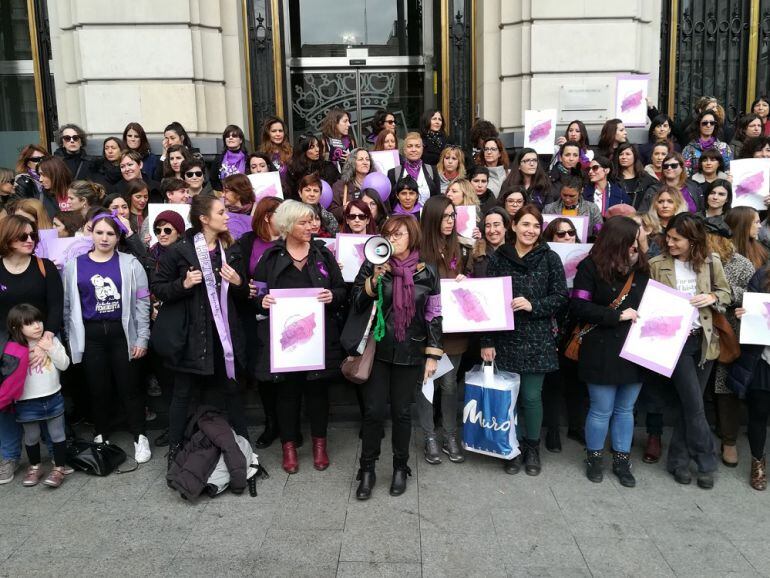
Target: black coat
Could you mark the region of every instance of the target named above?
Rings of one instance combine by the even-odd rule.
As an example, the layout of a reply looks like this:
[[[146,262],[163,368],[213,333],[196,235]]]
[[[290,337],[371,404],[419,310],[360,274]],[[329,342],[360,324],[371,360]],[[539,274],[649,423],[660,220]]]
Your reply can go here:
[[[624,190],[631,201],[631,204],[637,209],[646,197],[648,192],[652,194],[656,191],[660,184],[658,181],[646,172],[642,172],[636,178],[628,180],[621,178],[614,179],[614,183]]]
[[[751,388],[756,368],[758,363],[764,363],[761,357],[764,349],[764,345],[741,344],[741,356],[729,368],[728,372],[727,385],[739,398],[744,399],[747,391]],[[767,275],[770,275],[770,268],[767,266],[755,273],[749,282],[747,292],[769,293],[765,288]]]
[[[484,334],[480,340],[481,347],[496,347],[496,364],[502,369],[518,373],[546,373],[558,370],[558,334],[554,317],[567,304],[568,294],[564,270],[559,256],[544,242],[534,248],[522,258],[518,255],[514,245],[510,243],[502,246],[490,256],[487,268],[487,277],[511,276],[513,297],[525,297],[532,305],[532,312],[519,311],[514,314],[515,329],[511,331],[502,331]]]
[[[622,385],[643,382],[644,371],[639,365],[618,357],[631,326],[631,322],[621,322],[619,318],[622,311],[629,308],[638,309],[649,277],[646,273],[636,272],[629,292],[617,310],[609,307],[619,294],[628,279],[628,275],[616,277],[611,284],[600,278],[594,260],[589,256],[578,265],[570,307],[572,315],[581,325],[587,323],[595,324],[594,328],[583,337],[579,355],[578,368],[580,380],[586,383],[605,385]],[[589,300],[575,295],[577,291],[586,292],[591,295]]]
[[[697,212],[702,212],[705,208],[705,202],[701,186],[695,181],[688,179],[685,182],[685,186],[688,190],[696,204],[697,208]],[[663,187],[666,183],[656,182],[655,185],[647,188],[638,206],[635,206],[639,212],[647,212],[651,205],[655,193]]]
[[[44,190],[39,190],[31,176],[24,174],[19,174],[15,177],[14,184],[14,192],[10,200],[35,199],[41,201],[48,215],[51,220],[59,211],[59,207],[57,201],[49,194]]]
[[[426,307],[430,296],[440,296],[440,279],[435,267],[419,262],[413,278],[414,285],[415,315],[407,328],[404,342],[395,341],[394,326],[395,321],[392,309],[393,297],[393,278],[391,273],[387,273],[381,277],[383,300],[383,313],[386,324],[386,330],[383,339],[376,343],[375,357],[379,360],[396,365],[422,365],[427,354],[438,358],[443,354],[442,333],[442,318],[440,314],[434,317],[426,315]],[[369,280],[375,268],[371,262],[365,260],[354,282],[351,296],[352,306],[356,313],[370,312],[377,295]]]
[[[72,174],[72,180],[93,180],[95,176],[98,176],[98,170],[96,167],[100,159],[95,159],[87,155],[83,149],[74,154],[69,153],[63,148],[59,148],[53,154],[63,160]]]
[[[247,472],[249,465],[237,442],[226,416],[221,412],[211,407],[203,406],[190,418],[185,434],[186,443],[176,456],[167,473],[167,484],[187,499],[195,499],[204,491],[221,455],[224,459],[230,475],[229,488],[235,493],[243,492],[247,484]]]
[[[187,337],[183,350],[175,360],[167,360],[166,364],[171,369],[179,372],[206,375],[214,375],[214,339],[219,340],[204,283],[198,284],[186,290],[183,286],[183,280],[190,269],[200,270],[201,266],[196,254],[193,243],[194,231],[188,230],[179,242],[175,244],[161,257],[157,271],[152,280],[151,289],[156,298],[163,302],[164,308],[180,301],[184,303],[186,327],[179,327],[177,331],[186,331]],[[227,297],[228,317],[232,343],[236,361],[243,367],[246,367],[245,339],[242,326],[236,310],[236,299],[247,299],[249,290],[238,246],[234,245],[224,252],[229,265],[239,272],[243,281],[239,287],[230,284]],[[164,335],[157,335],[158,323],[153,328],[153,340],[164,339]]]
[[[325,370],[308,371],[307,378],[311,380],[337,376],[343,359],[340,338],[341,327],[339,313],[344,307],[347,300],[347,288],[334,255],[322,243],[311,243],[306,266],[310,275],[311,287],[329,289],[333,295],[333,301],[325,307]],[[255,281],[266,284],[267,290],[289,288],[284,281],[284,274],[289,267],[293,267],[293,261],[286,248],[285,241],[276,241],[275,245],[266,251],[258,263],[254,276]],[[259,345],[257,355],[256,376],[259,381],[281,381],[286,377],[283,373],[274,374],[270,372],[270,352],[269,309],[262,308],[262,299],[258,297],[253,301],[255,312],[265,317],[257,322],[257,336]]]

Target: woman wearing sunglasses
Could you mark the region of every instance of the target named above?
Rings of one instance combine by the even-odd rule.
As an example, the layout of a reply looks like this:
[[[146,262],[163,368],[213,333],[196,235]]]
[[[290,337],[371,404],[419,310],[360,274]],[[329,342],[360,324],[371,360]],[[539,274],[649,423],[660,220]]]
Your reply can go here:
[[[0,293],[0,326],[5,328],[8,312],[12,307],[21,303],[31,304],[43,312],[45,335],[52,337],[61,331],[63,316],[63,291],[61,278],[54,264],[47,259],[37,259],[34,254],[38,239],[37,228],[31,221],[21,215],[11,215],[0,221],[0,284],[4,289]],[[18,466],[21,452],[21,426],[15,422],[15,413],[3,411],[0,415],[0,484],[10,483]],[[30,371],[36,369],[46,358],[46,353],[37,346],[29,350]]]
[[[99,174],[96,166],[99,162],[86,154],[86,135],[82,128],[74,124],[65,124],[58,130],[58,143],[59,147],[53,154],[64,161],[72,176],[72,180],[90,180]]]
[[[730,162],[733,157],[733,152],[727,143],[717,140],[722,128],[718,115],[709,109],[698,115],[692,130],[692,139],[688,145],[683,148],[682,155],[687,173],[690,177],[699,170],[700,157],[704,151],[711,149],[717,150],[721,154],[724,161],[724,170],[729,173]]]
[[[608,209],[614,205],[623,204],[631,204],[631,200],[625,190],[617,184],[609,180],[612,170],[612,162],[606,157],[598,155],[591,161],[588,170],[588,178],[590,182],[586,185],[583,191],[583,198],[596,205],[599,210],[602,217],[606,216]]]
[[[550,221],[543,234],[544,240],[548,242],[572,244],[583,242],[579,238],[575,227],[570,219],[565,217],[559,217]]]
[[[355,199],[350,201],[343,211],[343,220],[342,227],[340,232],[348,234],[368,234],[372,235],[377,233],[377,225],[375,221],[372,217],[371,209],[364,199]]]
[[[210,183],[206,181],[206,170],[204,159],[193,158],[182,163],[181,168],[182,177],[187,185],[189,195],[192,198],[200,194],[209,194],[213,193],[213,189]]]
[[[48,152],[43,148],[34,144],[29,144],[22,149],[15,166],[14,193],[14,198],[39,198],[43,188],[40,180],[39,171],[39,163],[49,156]]]
[[[704,202],[702,189],[698,183],[688,177],[683,157],[680,153],[670,152],[664,159],[661,165],[662,173],[662,181],[658,187],[648,189],[638,207],[638,212],[647,212],[650,208],[657,191],[665,187],[671,187],[678,190],[686,206],[686,210],[692,213],[701,212],[704,208]]]

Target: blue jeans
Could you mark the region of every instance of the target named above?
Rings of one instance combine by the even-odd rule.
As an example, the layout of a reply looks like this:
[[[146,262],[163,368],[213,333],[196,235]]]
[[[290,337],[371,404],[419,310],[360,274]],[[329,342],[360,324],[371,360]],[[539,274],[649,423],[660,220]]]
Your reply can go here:
[[[7,411],[0,411],[0,451],[3,460],[19,460],[21,455],[22,427],[16,420],[16,413]]]
[[[630,453],[634,423],[633,412],[634,406],[641,389],[641,382],[632,384],[606,385],[588,384],[590,405],[585,428],[586,446],[589,451],[598,451],[604,448],[607,432],[612,418],[611,437],[612,449],[617,452]]]

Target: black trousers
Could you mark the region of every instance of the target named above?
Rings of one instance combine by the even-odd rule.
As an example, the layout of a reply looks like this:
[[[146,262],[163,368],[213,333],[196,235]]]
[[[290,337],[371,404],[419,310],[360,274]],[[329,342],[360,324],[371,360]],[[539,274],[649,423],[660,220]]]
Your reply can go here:
[[[277,391],[277,397],[276,408],[279,428],[282,443],[291,442],[297,442],[300,431],[300,411],[303,394],[305,398],[306,413],[310,419],[311,437],[326,438],[329,414],[328,385],[324,380],[317,380],[307,381],[305,372],[286,374],[286,380],[276,385]]]
[[[582,431],[585,426],[587,411],[588,394],[586,385],[578,379],[578,372],[577,363],[560,355],[558,371],[546,374],[543,386],[542,396],[544,411],[544,425],[549,429],[558,428],[560,424],[562,403],[566,403],[568,430]]]
[[[202,375],[180,372],[174,372],[174,386],[169,411],[169,442],[172,447],[182,442],[186,425],[189,417],[192,398],[197,397],[200,403],[214,406],[226,411],[230,425],[237,434],[248,439],[247,423],[239,385],[236,381],[227,377],[224,361],[224,353],[219,345],[215,343],[214,352],[214,375]]]
[[[129,428],[135,439],[145,434],[145,413],[144,398],[136,381],[135,362],[129,360],[127,341],[121,321],[86,321],[85,326],[85,338],[83,358],[84,372],[91,396],[92,415],[96,435],[109,435],[110,419],[114,401],[112,393],[113,382],[118,396],[124,407]]]
[[[392,441],[394,466],[405,466],[408,460],[412,427],[411,420],[411,405],[414,400],[415,391],[422,377],[424,369],[422,365],[414,366],[396,365],[375,359],[369,380],[362,386],[364,409],[361,462],[373,462],[379,459],[385,421],[387,417],[387,404],[390,397],[390,414],[392,422]]]
[[[747,432],[752,456],[757,459],[761,459],[765,455],[768,421],[770,417],[770,391],[767,386],[770,381],[770,366],[761,358],[757,363],[752,384],[746,395],[746,404],[748,408],[748,423]]]

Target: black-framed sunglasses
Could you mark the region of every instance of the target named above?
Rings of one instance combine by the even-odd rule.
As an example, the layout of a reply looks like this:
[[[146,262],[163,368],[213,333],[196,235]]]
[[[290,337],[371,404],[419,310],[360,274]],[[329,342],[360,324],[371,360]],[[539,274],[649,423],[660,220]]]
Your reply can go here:
[[[347,216],[348,221],[349,220],[357,220],[364,221],[368,219],[365,214],[359,213],[354,214],[352,213]]]
[[[670,163],[666,163],[662,164],[662,168],[665,170],[666,169],[676,169],[680,167],[680,163],[678,162],[674,162]]]
[[[564,231],[558,231],[555,233],[556,237],[557,237],[561,239],[568,237],[576,237],[576,231],[574,230],[568,230]]]
[[[172,227],[155,227],[154,230],[155,235],[158,236],[162,234],[166,235],[170,235],[176,230]]]
[[[710,120],[712,121],[706,120],[700,122],[701,126],[712,126],[716,125],[716,121]]]
[[[17,236],[16,241],[21,242],[26,242],[31,239],[32,241],[37,242],[38,240],[38,235],[35,231],[30,233],[22,233]]]
[[[588,172],[594,172],[598,171],[603,168],[599,165],[592,165],[588,167]]]
[[[62,137],[62,141],[67,142],[76,142],[80,141],[80,136],[76,134],[77,135],[63,135]]]
[[[203,172],[199,170],[200,171],[189,171],[185,172],[185,176],[188,178],[197,177],[201,177],[203,176]]]
[[[40,156],[36,157],[30,157],[27,162],[31,162],[35,164],[41,164],[39,163],[47,157],[44,156]]]

